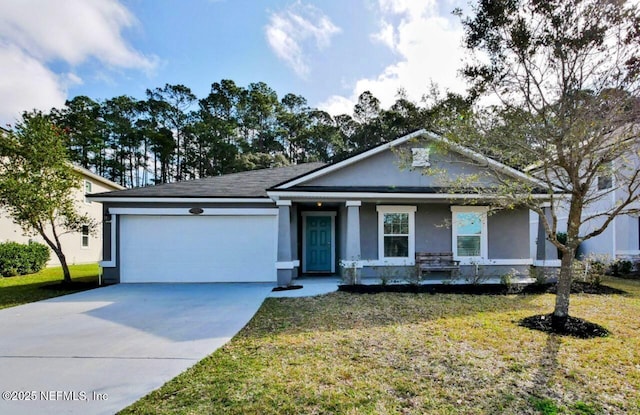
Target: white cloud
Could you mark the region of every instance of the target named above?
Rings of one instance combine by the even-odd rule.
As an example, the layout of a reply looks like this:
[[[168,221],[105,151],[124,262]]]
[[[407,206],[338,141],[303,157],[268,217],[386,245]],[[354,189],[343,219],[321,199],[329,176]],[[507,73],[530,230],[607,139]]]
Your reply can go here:
[[[320,50],[330,46],[332,37],[341,31],[333,22],[317,8],[297,2],[287,10],[271,14],[269,23],[265,29],[266,38],[271,48],[277,56],[293,69],[298,76],[305,78],[310,72],[306,50],[313,46],[311,41],[315,40],[315,47]]]
[[[9,123],[13,124],[22,111],[31,110],[35,108],[42,109],[47,109],[64,103],[66,96],[66,92],[60,79],[40,62],[25,53],[21,49],[10,45],[0,45],[0,93],[2,97],[0,101],[0,118],[2,124]]]
[[[440,16],[436,0],[379,0],[378,5],[381,18],[379,24],[381,30],[371,35],[371,40],[385,45],[398,56],[398,61],[386,67],[381,73],[374,77],[360,79],[353,83],[351,96],[345,97],[332,96],[317,106],[333,114],[339,114],[334,110],[346,108],[348,100],[350,104],[348,113],[351,113],[358,96],[363,92],[369,90],[380,100],[383,107],[388,107],[394,103],[399,89],[404,87],[409,98],[419,102],[424,94],[428,92],[433,82],[441,88],[455,92],[464,92],[465,84],[458,76],[458,71],[461,67],[464,54],[461,44],[463,32],[460,24],[451,16]]]
[[[354,101],[345,97],[337,95],[333,95],[323,102],[318,108],[321,109],[333,115],[352,114],[354,105]]]
[[[47,110],[52,106],[58,106],[64,103],[69,86],[83,82],[76,73],[56,73],[47,64],[62,62],[75,67],[92,58],[97,60],[109,68],[125,68],[152,71],[156,64],[155,59],[144,56],[129,45],[122,36],[121,31],[137,24],[135,17],[116,0],[75,0],[55,1],[19,0],[0,2],[0,94],[2,101],[0,109],[0,120],[13,121],[23,110],[40,109]]]

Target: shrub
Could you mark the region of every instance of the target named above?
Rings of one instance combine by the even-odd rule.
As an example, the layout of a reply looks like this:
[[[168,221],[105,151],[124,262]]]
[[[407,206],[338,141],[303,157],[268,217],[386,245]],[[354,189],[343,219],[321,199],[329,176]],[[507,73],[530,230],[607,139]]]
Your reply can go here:
[[[477,285],[484,283],[489,277],[485,273],[485,267],[478,264],[479,263],[471,262],[472,269],[472,273],[465,276],[465,281],[470,284]]]
[[[408,267],[403,271],[401,271],[402,275],[400,279],[402,279],[410,285],[420,285],[424,279],[422,273],[418,264],[413,265],[415,266]]]
[[[50,257],[50,250],[44,245],[39,243],[31,242],[27,244],[21,244],[14,242],[9,242],[5,243],[0,243],[0,274],[4,277],[8,277],[33,273],[40,271],[44,266]]]
[[[599,286],[601,283],[607,269],[610,265],[611,261],[607,255],[590,254],[582,261],[575,260],[573,263],[573,274],[576,280],[584,282],[594,286]]]
[[[529,277],[534,279],[536,285],[543,285],[547,283],[548,279],[544,269],[530,264],[529,269]]]
[[[622,276],[630,274],[633,268],[632,262],[627,260],[619,260],[611,263],[611,271],[614,276]]]
[[[631,273],[633,269],[633,264],[631,261],[627,260],[622,260],[620,266],[620,270],[623,275],[627,275]]]

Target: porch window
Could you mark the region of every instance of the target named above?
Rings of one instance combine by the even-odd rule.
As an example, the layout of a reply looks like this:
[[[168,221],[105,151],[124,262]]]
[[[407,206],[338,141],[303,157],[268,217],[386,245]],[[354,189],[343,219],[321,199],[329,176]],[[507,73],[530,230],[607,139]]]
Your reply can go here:
[[[471,261],[479,259],[486,259],[488,250],[487,225],[487,207],[465,206],[452,206],[452,245],[455,258],[462,261],[466,260]]]
[[[379,259],[391,265],[396,264],[403,264],[410,265],[410,262],[414,260],[415,254],[415,206],[377,206],[378,213],[379,251]]]

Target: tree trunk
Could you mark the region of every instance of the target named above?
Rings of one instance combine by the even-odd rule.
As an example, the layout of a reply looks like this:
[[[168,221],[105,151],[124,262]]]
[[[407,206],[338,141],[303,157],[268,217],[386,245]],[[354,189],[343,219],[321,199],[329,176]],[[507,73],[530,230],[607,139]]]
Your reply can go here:
[[[64,274],[63,283],[66,284],[71,284],[72,280],[71,279],[70,271],[67,263],[65,255],[64,255],[61,250],[60,252],[55,252],[58,257],[60,261],[61,265],[63,269],[63,276]]]
[[[561,262],[561,267],[556,289],[557,289],[555,308],[552,317],[552,322],[554,329],[563,329],[569,315],[570,293],[572,278],[572,263],[574,256],[575,249],[570,249],[569,253],[564,251]]]
[[[69,284],[72,282],[70,272],[68,265],[66,261],[66,257],[63,252],[59,237],[57,232],[54,220],[52,219],[49,224],[50,224],[53,235],[54,240],[52,241],[45,232],[43,226],[39,226],[36,228],[38,232],[49,246],[54,252],[58,258],[60,262],[63,269],[63,284]]]
[[[52,241],[44,232],[40,227],[38,231],[52,251],[55,253],[59,260],[63,269],[63,284],[71,284],[71,278],[70,271],[66,261],[66,257],[63,252],[60,246],[58,239],[56,234],[55,237],[57,244]]]

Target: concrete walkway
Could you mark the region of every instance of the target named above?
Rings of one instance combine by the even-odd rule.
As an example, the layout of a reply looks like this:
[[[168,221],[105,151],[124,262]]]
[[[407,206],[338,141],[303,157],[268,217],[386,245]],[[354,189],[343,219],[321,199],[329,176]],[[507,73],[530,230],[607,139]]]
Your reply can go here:
[[[154,284],[121,284],[16,307],[0,310],[0,392],[4,392],[0,404],[0,414],[112,414],[134,402],[182,372],[227,342],[248,322],[274,287],[270,284],[188,284],[176,285]]]

